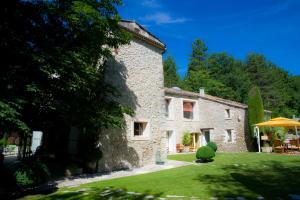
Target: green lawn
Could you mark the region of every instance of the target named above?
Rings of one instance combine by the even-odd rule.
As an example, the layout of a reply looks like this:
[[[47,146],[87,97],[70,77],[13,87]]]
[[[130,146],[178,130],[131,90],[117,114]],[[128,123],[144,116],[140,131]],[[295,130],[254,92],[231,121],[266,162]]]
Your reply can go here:
[[[262,196],[266,199],[275,199],[279,197],[287,200],[289,194],[296,194],[300,195],[300,156],[250,153],[218,153],[214,161],[206,164],[199,164],[161,171],[153,173],[104,181],[83,185],[78,188],[64,188],[53,194],[46,196],[27,197],[29,198],[58,199],[83,199],[100,198],[100,193],[104,188],[109,186],[117,189],[120,188],[132,191],[157,195],[163,197],[167,195],[190,196],[198,197],[202,199],[209,199],[212,197],[218,197],[221,199],[225,197],[235,197],[242,196],[249,199],[257,198],[258,196]],[[169,159],[186,161],[190,162],[195,159],[195,154],[187,155],[175,155],[169,156]]]

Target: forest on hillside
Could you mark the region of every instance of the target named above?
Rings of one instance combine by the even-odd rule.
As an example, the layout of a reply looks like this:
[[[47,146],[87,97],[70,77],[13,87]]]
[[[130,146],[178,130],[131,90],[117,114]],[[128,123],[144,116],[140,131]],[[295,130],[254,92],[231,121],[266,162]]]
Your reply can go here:
[[[249,53],[244,61],[237,59],[225,52],[208,54],[206,44],[200,39],[196,39],[193,43],[191,53],[189,57],[188,71],[182,79],[177,72],[177,66],[174,58],[169,55],[163,60],[164,69],[165,87],[174,87],[176,86],[189,91],[198,92],[200,87],[204,87],[208,94],[236,101],[247,104],[249,91],[254,85],[260,89],[263,100],[264,108],[272,111],[272,117],[279,116],[291,117],[300,115],[300,76],[295,76],[291,75],[286,71],[267,59],[264,55],[256,53]]]

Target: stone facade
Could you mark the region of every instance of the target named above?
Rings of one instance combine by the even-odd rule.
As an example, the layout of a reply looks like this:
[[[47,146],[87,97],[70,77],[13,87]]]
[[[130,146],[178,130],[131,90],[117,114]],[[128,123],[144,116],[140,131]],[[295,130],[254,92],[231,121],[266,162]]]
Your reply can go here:
[[[209,140],[215,142],[218,146],[218,151],[237,152],[247,151],[247,123],[246,114],[247,106],[239,103],[219,98],[204,94],[193,93],[180,90],[179,88],[172,89],[168,87],[165,91],[165,97],[169,102],[169,109],[170,117],[167,118],[166,125],[166,130],[175,134],[175,138],[168,150],[172,153],[176,149],[175,144],[182,144],[182,139],[184,132],[192,133],[192,137],[194,137],[196,148],[204,145]],[[192,102],[194,106],[194,115],[193,119],[185,119],[183,116],[183,102]],[[228,131],[230,131],[231,138]],[[207,134],[205,139],[205,133]]]
[[[100,144],[104,157],[98,164],[100,171],[109,171],[119,169],[137,167],[155,163],[159,154],[162,160],[166,159],[167,153],[176,152],[176,144],[181,144],[183,133],[187,131],[193,134],[194,143],[196,147],[203,145],[209,140],[217,143],[219,151],[239,152],[243,151],[247,151],[247,121],[246,116],[247,106],[243,104],[215,97],[205,94],[203,90],[199,93],[194,93],[180,90],[179,88],[164,88],[162,55],[166,49],[165,45],[157,38],[147,31],[140,25],[132,21],[121,21],[120,26],[125,30],[133,34],[133,38],[130,44],[122,46],[114,51],[115,55],[114,59],[110,60],[108,64],[106,80],[121,91],[120,102],[133,108],[135,115],[131,116],[125,115],[126,128],[122,129],[106,130],[101,132]],[[183,115],[183,102],[191,102],[193,106],[193,119],[186,119]],[[166,106],[166,98],[170,103]],[[169,110],[167,118],[166,107]]]
[[[133,34],[133,38],[129,45],[125,45],[119,48],[115,54],[115,59],[110,61],[108,65],[107,77],[107,81],[117,87],[121,93],[120,102],[133,108],[135,114],[133,117],[125,115],[126,126],[125,130],[106,130],[101,135],[100,142],[104,157],[98,164],[100,170],[108,171],[116,169],[136,167],[154,162],[158,151],[163,159],[166,157],[165,139],[166,139],[163,126],[165,120],[164,115],[164,97],[162,55],[165,49],[164,44],[159,44],[159,40],[155,41],[152,38],[142,38],[150,35],[134,22],[125,21],[125,28],[130,28],[130,31],[135,31],[139,34]],[[134,136],[134,122],[145,124],[143,135]],[[151,42],[156,42],[161,48],[150,43]]]

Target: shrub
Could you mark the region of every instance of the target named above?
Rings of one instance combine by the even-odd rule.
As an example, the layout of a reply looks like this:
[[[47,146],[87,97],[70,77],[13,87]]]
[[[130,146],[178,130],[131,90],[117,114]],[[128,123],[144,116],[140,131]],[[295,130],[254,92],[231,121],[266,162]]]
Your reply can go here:
[[[189,132],[185,132],[183,136],[182,142],[184,146],[189,146],[191,142],[191,134]]]
[[[0,139],[0,147],[5,147],[7,144],[7,134],[5,133]]]
[[[207,146],[205,146],[198,148],[198,149],[196,153],[196,158],[201,160],[205,162],[210,161],[214,156],[215,158],[215,153],[213,149],[211,147]]]
[[[19,170],[15,172],[16,183],[23,186],[27,186],[34,185],[34,182],[32,178],[31,179],[32,175],[32,172],[33,174],[32,170]]]
[[[16,183],[22,186],[26,186],[25,187],[37,185],[45,182],[48,181],[50,173],[46,165],[40,162],[31,160],[29,161],[30,160],[26,161],[23,161],[23,162],[20,167],[15,173]]]
[[[217,151],[217,147],[216,143],[212,142],[208,142],[206,146],[211,147],[214,151],[215,153]]]

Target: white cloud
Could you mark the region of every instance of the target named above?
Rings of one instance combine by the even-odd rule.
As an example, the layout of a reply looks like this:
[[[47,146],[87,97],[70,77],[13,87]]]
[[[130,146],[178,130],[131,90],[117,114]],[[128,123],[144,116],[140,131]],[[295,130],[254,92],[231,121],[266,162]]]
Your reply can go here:
[[[156,8],[161,7],[161,4],[156,0],[143,0],[142,3],[143,6],[151,8]]]
[[[168,13],[160,12],[159,12],[151,15],[147,15],[141,19],[143,20],[153,22],[157,24],[168,24],[183,23],[189,20],[183,17],[177,18],[171,17]]]

